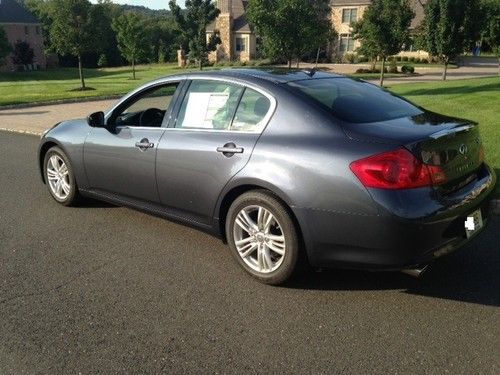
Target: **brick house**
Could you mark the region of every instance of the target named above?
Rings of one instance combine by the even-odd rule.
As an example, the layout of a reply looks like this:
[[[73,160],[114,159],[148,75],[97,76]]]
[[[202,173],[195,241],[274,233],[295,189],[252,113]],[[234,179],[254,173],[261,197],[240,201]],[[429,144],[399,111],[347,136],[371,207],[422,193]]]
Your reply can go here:
[[[217,6],[220,10],[220,14],[216,21],[207,27],[207,39],[217,30],[220,34],[220,38],[222,42],[214,52],[210,53],[209,60],[214,62],[223,61],[247,61],[256,58],[256,49],[257,39],[255,34],[246,19],[245,14],[248,0],[217,0]]]
[[[9,42],[12,46],[18,41],[26,41],[34,51],[34,60],[32,68],[41,69],[46,69],[47,60],[44,51],[44,45],[42,27],[42,23],[30,12],[14,0],[0,0],[0,26],[5,30]],[[11,71],[17,68],[12,62],[11,56],[6,58],[6,65],[0,67],[0,71]]]
[[[333,57],[340,57],[347,53],[352,53],[360,46],[360,42],[352,37],[350,24],[362,18],[364,12],[371,2],[370,0],[331,0],[331,11],[332,23],[338,34],[338,39],[331,51]],[[424,6],[427,0],[409,0],[415,15],[410,27],[410,32],[420,25],[424,17]],[[415,51],[411,45],[404,48],[406,49],[399,54],[402,55],[420,57],[428,57],[428,53],[424,51]]]

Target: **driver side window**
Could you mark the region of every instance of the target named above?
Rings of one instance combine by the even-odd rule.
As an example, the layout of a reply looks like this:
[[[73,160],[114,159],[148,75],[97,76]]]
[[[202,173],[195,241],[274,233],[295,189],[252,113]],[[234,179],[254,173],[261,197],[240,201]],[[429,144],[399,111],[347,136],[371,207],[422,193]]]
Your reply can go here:
[[[168,113],[169,108],[178,85],[178,83],[156,87],[143,93],[125,108],[121,110],[115,119],[115,126],[121,126],[148,127],[161,127],[162,125],[165,114]]]

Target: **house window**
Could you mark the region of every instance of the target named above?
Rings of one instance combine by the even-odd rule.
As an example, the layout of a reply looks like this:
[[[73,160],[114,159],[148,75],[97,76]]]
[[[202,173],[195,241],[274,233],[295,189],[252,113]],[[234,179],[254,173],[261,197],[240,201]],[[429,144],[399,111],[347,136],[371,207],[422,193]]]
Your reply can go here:
[[[340,37],[340,43],[339,47],[341,53],[352,52],[354,51],[354,41],[353,37],[349,34],[341,34]]]
[[[346,8],[342,10],[342,23],[349,23],[349,24],[356,21],[357,19],[357,8]]]
[[[29,30],[28,26],[25,26],[24,29],[25,35],[28,35],[29,34]]]
[[[245,52],[247,51],[246,38],[242,37],[237,37],[236,40],[236,51],[239,52]]]

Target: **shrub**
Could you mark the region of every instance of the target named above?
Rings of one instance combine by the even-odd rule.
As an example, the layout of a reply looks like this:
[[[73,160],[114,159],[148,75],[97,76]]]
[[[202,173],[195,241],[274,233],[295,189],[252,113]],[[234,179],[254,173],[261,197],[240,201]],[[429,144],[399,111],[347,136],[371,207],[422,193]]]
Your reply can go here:
[[[398,73],[398,69],[397,66],[396,61],[393,57],[390,62],[390,65],[388,71],[390,73]]]
[[[428,59],[424,58],[422,58],[421,61],[422,64],[428,64],[429,63]]]
[[[401,62],[402,60],[402,56],[396,56],[396,60],[397,62]]]
[[[343,61],[344,63],[353,64],[356,62],[356,55],[352,53],[346,53],[343,57]]]
[[[401,61],[404,62],[408,62],[408,56],[402,56]]]
[[[414,72],[414,67],[409,65],[403,65],[401,68],[401,72],[405,74],[413,74]]]
[[[410,62],[415,62],[416,60],[416,58],[414,57],[409,57],[408,60]]]
[[[369,69],[364,68],[360,68],[356,70],[356,73],[371,73],[373,72]]]
[[[363,63],[370,61],[368,60],[370,59],[366,56],[358,56],[358,62]]]

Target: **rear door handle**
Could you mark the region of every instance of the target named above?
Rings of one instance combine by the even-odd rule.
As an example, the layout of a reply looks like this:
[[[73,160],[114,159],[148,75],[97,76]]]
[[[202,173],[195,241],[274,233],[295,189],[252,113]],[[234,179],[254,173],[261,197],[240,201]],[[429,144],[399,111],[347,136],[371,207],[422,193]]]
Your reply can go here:
[[[228,143],[221,147],[218,147],[216,151],[224,154],[224,156],[228,157],[232,156],[237,153],[241,153],[240,154],[244,152],[244,148],[240,147],[237,147],[234,143],[230,142],[232,143]]]

